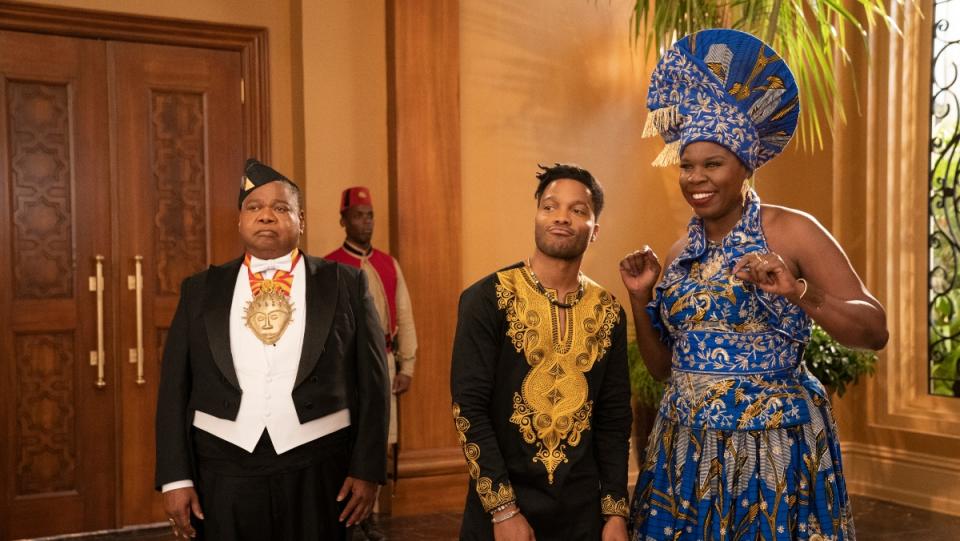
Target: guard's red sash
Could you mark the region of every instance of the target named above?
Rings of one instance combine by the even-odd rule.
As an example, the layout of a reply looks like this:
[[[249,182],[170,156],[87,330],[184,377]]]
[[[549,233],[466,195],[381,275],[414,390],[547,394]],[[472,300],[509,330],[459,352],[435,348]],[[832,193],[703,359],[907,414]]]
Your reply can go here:
[[[383,286],[389,311],[390,325],[388,332],[389,338],[394,338],[398,332],[396,300],[396,295],[398,278],[393,258],[387,253],[371,248],[370,252],[365,257],[377,273]],[[361,269],[361,256],[356,255],[343,246],[323,258],[352,266]]]

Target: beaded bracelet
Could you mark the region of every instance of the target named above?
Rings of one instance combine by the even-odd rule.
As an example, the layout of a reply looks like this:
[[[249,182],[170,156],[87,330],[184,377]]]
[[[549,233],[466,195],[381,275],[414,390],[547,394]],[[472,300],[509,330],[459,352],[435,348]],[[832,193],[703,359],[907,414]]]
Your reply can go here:
[[[515,499],[510,501],[502,504],[492,509],[489,513],[492,515],[505,510],[511,506],[515,505]]]
[[[498,524],[512,518],[517,515],[520,511],[519,507],[515,507],[514,509],[508,512],[504,515],[500,517],[495,517],[495,516],[490,519],[493,524]]]

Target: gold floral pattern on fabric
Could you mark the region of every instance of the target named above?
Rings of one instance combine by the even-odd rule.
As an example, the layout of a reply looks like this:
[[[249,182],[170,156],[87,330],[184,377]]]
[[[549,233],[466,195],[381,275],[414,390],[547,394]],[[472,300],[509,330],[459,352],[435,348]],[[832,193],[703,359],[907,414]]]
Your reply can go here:
[[[582,300],[566,312],[566,331],[560,334],[558,309],[537,289],[525,266],[498,273],[497,297],[499,308],[505,311],[508,324],[507,334],[518,352],[523,352],[530,367],[519,392],[514,395],[514,409],[509,421],[517,425],[525,443],[538,446],[533,461],[543,463],[548,475],[548,482],[552,485],[557,467],[567,461],[565,448],[579,445],[582,432],[589,429],[593,405],[589,398],[589,386],[585,375],[610,347],[612,331],[620,316],[620,304],[606,291],[586,278]]]
[[[677,372],[674,376],[675,383],[667,391],[672,407],[663,413],[673,419],[688,425],[724,429],[753,430],[782,428],[809,421],[809,409],[806,403],[811,394],[797,381],[789,378],[777,379],[755,375],[740,377],[717,378],[708,374],[696,374]]]
[[[737,298],[744,295],[745,284],[732,273],[732,263],[728,263],[722,246],[717,243],[709,242],[702,260],[692,261],[686,281],[677,281],[665,289],[663,294],[666,298],[675,299],[668,305],[662,307],[664,319],[672,319],[683,312],[692,311],[684,320],[680,328],[685,331],[699,330],[721,332],[746,333],[758,333],[770,330],[769,324],[756,300],[748,298],[746,309],[738,304],[744,301]]]
[[[628,517],[629,513],[628,503],[626,498],[615,499],[610,495],[608,494],[601,499],[601,513],[604,515],[612,515]]]
[[[691,279],[699,283],[704,283],[713,277],[722,270],[726,261],[721,245],[708,240],[708,252],[705,258],[701,261],[693,261],[689,274]]]
[[[458,438],[467,461],[468,471],[471,477],[476,483],[476,490],[485,511],[489,512],[497,507],[516,500],[515,493],[509,484],[500,483],[495,491],[493,487],[493,482],[489,477],[481,476],[479,463],[480,447],[476,443],[468,442],[466,433],[470,426],[469,420],[460,415],[460,405],[453,402],[453,415]]]
[[[643,498],[639,513],[633,517],[635,524],[662,521],[657,525],[698,522],[696,509],[705,503],[725,511],[700,515],[704,531],[713,531],[717,526],[727,529],[727,539],[776,539],[767,532],[792,532],[794,538],[827,541],[852,538],[853,526],[849,511],[849,499],[837,492],[842,489],[834,446],[828,441],[831,421],[817,410],[811,423],[784,429],[718,432],[658,421],[651,436],[652,445],[645,456],[636,496]],[[673,490],[682,478],[696,479],[691,492]],[[814,509],[810,505],[819,492],[827,503],[826,508]],[[830,521],[834,535],[824,534],[821,521]],[[667,490],[660,489],[652,479],[662,475]],[[693,476],[686,468],[696,468]]]

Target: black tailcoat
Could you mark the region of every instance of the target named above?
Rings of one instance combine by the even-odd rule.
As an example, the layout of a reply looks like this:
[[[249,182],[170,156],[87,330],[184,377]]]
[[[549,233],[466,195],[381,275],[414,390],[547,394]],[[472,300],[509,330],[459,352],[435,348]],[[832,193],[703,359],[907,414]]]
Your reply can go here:
[[[300,361],[292,395],[299,421],[304,423],[346,408],[350,411],[352,448],[348,472],[351,477],[384,484],[386,477],[386,451],[389,393],[383,333],[362,272],[351,267],[305,255],[306,285],[306,325]],[[196,478],[191,432],[194,413],[200,411],[224,419],[235,420],[240,406],[241,392],[230,347],[229,320],[234,289],[243,259],[237,259],[223,265],[211,267],[184,280],[178,306],[167,338],[163,358],[156,421],[157,461],[155,482],[158,489],[165,483]]]

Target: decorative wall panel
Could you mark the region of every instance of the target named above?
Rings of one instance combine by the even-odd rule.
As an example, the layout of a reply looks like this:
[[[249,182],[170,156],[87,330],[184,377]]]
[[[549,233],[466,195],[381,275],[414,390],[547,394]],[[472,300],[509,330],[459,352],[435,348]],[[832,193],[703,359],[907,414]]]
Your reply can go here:
[[[16,419],[16,494],[21,496],[76,489],[75,387],[74,382],[74,342],[72,333],[24,334],[15,336],[16,380],[17,384]]]
[[[188,276],[203,269],[206,263],[206,240],[207,230],[205,206],[205,116],[203,95],[194,93],[164,92],[154,91],[152,95],[152,174],[157,193],[157,204],[155,218],[155,239],[157,294],[162,295],[178,295],[181,281]]]
[[[10,82],[7,87],[12,191],[10,215],[13,223],[14,282],[12,286],[17,299],[72,298],[74,277],[71,221],[70,142],[68,90],[66,85],[28,82]]]

